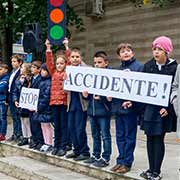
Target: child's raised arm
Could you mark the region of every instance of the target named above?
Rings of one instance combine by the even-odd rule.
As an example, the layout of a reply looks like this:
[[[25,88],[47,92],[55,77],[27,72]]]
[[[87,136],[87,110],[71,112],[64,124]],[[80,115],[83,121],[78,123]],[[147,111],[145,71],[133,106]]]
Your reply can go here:
[[[55,69],[55,67],[53,55],[51,48],[51,45],[48,39],[47,38],[45,43],[46,47],[46,65],[50,74],[52,75],[54,73]]]

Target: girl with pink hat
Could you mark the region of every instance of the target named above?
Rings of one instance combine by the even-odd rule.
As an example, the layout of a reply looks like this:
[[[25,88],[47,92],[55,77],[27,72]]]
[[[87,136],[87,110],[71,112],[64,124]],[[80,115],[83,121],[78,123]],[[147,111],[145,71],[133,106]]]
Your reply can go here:
[[[161,167],[165,152],[165,146],[164,139],[167,132],[171,132],[176,130],[176,117],[173,108],[172,104],[169,103],[169,107],[157,106],[159,105],[145,104],[144,107],[144,115],[141,121],[141,128],[145,133],[147,137],[147,150],[149,166],[148,170],[141,173],[140,176],[146,179],[151,180],[159,180],[163,177],[160,175],[161,171]],[[144,65],[143,72],[150,73],[159,74],[170,75],[174,77],[176,71],[177,63],[174,59],[169,58],[170,53],[173,51],[173,47],[171,39],[165,36],[160,36],[155,39],[152,44],[152,50],[153,58]]]

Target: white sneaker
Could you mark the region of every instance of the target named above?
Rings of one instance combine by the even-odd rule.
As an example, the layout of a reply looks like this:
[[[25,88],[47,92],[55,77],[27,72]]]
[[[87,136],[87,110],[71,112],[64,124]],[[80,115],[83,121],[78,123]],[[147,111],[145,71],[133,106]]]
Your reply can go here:
[[[52,146],[47,144],[45,144],[41,147],[40,151],[43,152],[50,152],[52,150]]]

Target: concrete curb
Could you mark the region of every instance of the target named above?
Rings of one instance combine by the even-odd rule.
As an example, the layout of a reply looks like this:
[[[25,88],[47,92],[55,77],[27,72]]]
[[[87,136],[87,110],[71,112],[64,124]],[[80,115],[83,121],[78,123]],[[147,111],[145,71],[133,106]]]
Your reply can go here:
[[[129,173],[123,175],[111,172],[111,171],[104,168],[102,168],[102,169],[87,165],[82,162],[76,162],[72,160],[67,159],[64,157],[60,157],[54,156],[50,154],[46,154],[33,150],[30,149],[26,147],[20,147],[16,145],[12,145],[12,144],[5,142],[7,143],[0,143],[0,156],[2,157],[15,156],[21,156],[28,157],[34,159],[38,161],[44,162],[55,166],[65,168],[74,171],[78,173],[84,174],[91,177],[97,178],[103,180],[143,180],[139,177],[131,177],[127,174]],[[11,173],[5,169],[9,169],[5,167],[10,165],[7,165],[3,164],[3,165],[0,169],[3,173]],[[16,169],[19,173],[19,171],[23,171],[23,169]],[[29,176],[33,178],[32,174],[28,172]],[[12,167],[13,169],[17,167]],[[13,175],[12,173],[12,176],[17,177]]]

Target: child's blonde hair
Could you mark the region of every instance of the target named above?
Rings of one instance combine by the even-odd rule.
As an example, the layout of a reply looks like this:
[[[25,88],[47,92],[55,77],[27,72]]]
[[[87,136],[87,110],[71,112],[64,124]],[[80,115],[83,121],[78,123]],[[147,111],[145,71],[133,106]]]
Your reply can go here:
[[[33,64],[25,62],[21,65],[23,65],[25,69],[25,73],[21,74],[20,74],[19,78],[20,77],[22,76],[20,75],[25,75],[28,82],[30,82],[32,76],[31,71],[31,65]]]
[[[67,63],[67,59],[66,59],[65,55],[61,55],[63,54],[59,55],[58,55],[55,60],[55,64],[58,58],[62,58],[65,62],[66,63]]]

